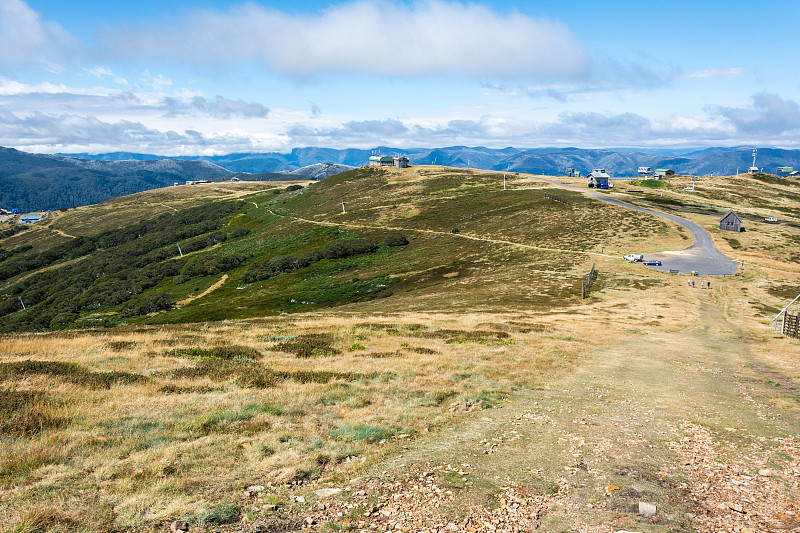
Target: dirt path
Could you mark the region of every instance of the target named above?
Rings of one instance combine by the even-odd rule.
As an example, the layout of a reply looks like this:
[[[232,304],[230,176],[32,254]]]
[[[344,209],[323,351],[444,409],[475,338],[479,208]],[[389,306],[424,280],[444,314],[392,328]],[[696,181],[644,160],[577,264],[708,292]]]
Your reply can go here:
[[[177,307],[181,307],[187,305],[192,302],[207,295],[221,287],[228,279],[228,274],[224,274],[220,279],[200,294],[194,296],[190,296],[185,299],[180,301],[175,304]]]
[[[578,367],[543,390],[524,392],[506,408],[475,412],[467,422],[430,440],[420,440],[377,472],[361,481],[365,497],[378,502],[352,522],[359,529],[427,531],[505,531],[522,530],[599,532],[736,531],[800,531],[800,422],[797,409],[780,409],[774,385],[762,377],[781,374],[753,356],[747,335],[729,321],[711,301],[711,291],[691,293],[687,298],[696,299],[700,320],[679,332],[637,334],[588,354]],[[339,520],[327,510],[316,517],[317,523]],[[791,388],[780,392],[784,399],[797,402],[797,393]],[[653,517],[642,514],[651,504],[656,506]]]
[[[61,230],[48,226],[49,229],[54,232],[60,235],[61,236],[68,238],[76,238],[76,236],[72,235],[66,233]]]

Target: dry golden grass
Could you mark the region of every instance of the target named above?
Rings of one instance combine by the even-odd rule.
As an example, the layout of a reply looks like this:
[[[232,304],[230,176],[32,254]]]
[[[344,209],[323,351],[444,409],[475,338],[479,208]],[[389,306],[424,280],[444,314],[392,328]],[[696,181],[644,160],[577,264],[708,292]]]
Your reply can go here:
[[[50,412],[66,420],[65,425],[29,434],[15,434],[13,428],[3,438],[4,452],[0,462],[4,528],[46,518],[57,495],[59,512],[82,530],[102,530],[92,509],[100,501],[118,528],[145,528],[160,520],[185,516],[198,519],[209,506],[236,500],[237,492],[249,484],[266,484],[285,502],[282,486],[318,478],[345,479],[402,443],[447,424],[457,416],[449,407],[457,402],[458,410],[497,407],[518,388],[545,386],[547,377],[572,365],[579,347],[594,343],[591,339],[579,339],[569,321],[475,314],[455,317],[419,314],[375,316],[370,315],[322,315],[214,325],[7,336],[0,342],[0,386],[5,391],[45,391],[46,397],[57,402]],[[73,363],[85,371],[142,376],[141,383],[113,384],[108,389],[87,387],[58,374],[10,374],[1,370],[35,361]],[[320,333],[331,335],[333,352],[302,358],[273,350],[279,343]],[[175,356],[182,350],[232,345],[250,347],[262,355],[256,360],[228,361]],[[264,388],[243,386],[240,378],[269,369],[276,374],[275,384]],[[222,376],[213,367],[224,367]]]
[[[497,409],[525,390],[545,388],[553,378],[580,363],[581,353],[630,334],[634,320],[638,331],[680,329],[683,319],[661,291],[678,289],[678,281],[665,276],[660,287],[634,288],[625,281],[598,283],[593,298],[567,312],[489,313],[397,313],[333,312],[224,323],[5,336],[0,343],[0,366],[36,361],[70,362],[87,371],[142,376],[146,381],[93,389],[54,375],[8,376],[0,382],[2,390],[45,391],[47,397],[60,402],[56,413],[67,421],[66,426],[29,435],[3,435],[4,453],[0,463],[0,490],[4,495],[3,527],[25,528],[24,524],[47,519],[53,506],[79,530],[100,531],[104,520],[124,529],[146,529],[170,519],[187,517],[199,524],[213,506],[237,502],[242,489],[252,484],[266,485],[269,500],[291,506],[290,493],[311,482],[342,483],[409,443],[450,426],[475,409]],[[257,350],[258,359],[225,360],[192,356],[191,348],[211,348],[239,346]],[[278,350],[306,338],[318,350],[303,358]],[[272,381],[253,381],[267,371]],[[603,321],[603,336],[597,336],[598,321]],[[632,293],[640,298],[638,305],[629,301]]]
[[[0,336],[0,394],[32,395],[27,418],[40,417],[41,424],[5,425],[0,440],[0,529],[16,531],[67,530],[93,531],[162,529],[169,520],[186,517],[201,529],[229,509],[248,510],[241,503],[243,489],[251,484],[266,485],[266,500],[291,507],[293,495],[319,483],[344,485],[404,447],[460,424],[475,409],[498,409],[534,389],[547,389],[557,378],[582,365],[587,356],[623,341],[647,353],[651,334],[664,333],[676,344],[710,302],[735,323],[754,357],[787,386],[799,386],[800,362],[796,341],[772,334],[767,321],[799,291],[794,226],[760,227],[739,235],[711,231],[725,252],[749,264],[741,275],[713,280],[714,291],[688,290],[685,279],[644,269],[615,257],[638,245],[648,250],[684,247],[688,243],[670,224],[637,214],[624,226],[600,227],[586,243],[575,228],[567,229],[561,252],[534,250],[554,228],[544,223],[540,242],[526,228],[525,210],[504,212],[501,199],[487,218],[509,223],[470,233],[469,210],[459,212],[457,199],[473,189],[483,192],[497,175],[474,176],[442,185],[438,168],[413,172],[387,171],[387,184],[428,191],[431,199],[409,205],[399,197],[366,194],[346,217],[324,212],[299,213],[304,219],[345,225],[412,228],[419,254],[471,254],[462,263],[422,269],[414,260],[392,268],[417,285],[399,286],[394,297],[349,305],[327,312],[225,322]],[[600,274],[587,301],[576,300],[574,285],[595,261]],[[522,175],[508,181],[522,195],[542,187]],[[680,213],[710,228],[715,215],[689,208]],[[441,222],[425,214],[438,208],[450,213]],[[54,362],[47,374],[32,362]],[[683,198],[679,183],[664,192]],[[735,250],[725,238],[740,239]],[[793,413],[798,406],[787,404],[785,413]],[[456,224],[464,234],[448,233]],[[591,218],[592,210],[575,215]]]

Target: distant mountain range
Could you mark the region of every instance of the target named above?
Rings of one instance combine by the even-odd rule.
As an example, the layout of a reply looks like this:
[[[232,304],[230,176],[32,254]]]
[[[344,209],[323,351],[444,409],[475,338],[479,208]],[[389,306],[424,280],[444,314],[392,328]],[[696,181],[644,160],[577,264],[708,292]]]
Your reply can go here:
[[[40,210],[48,210],[99,203],[108,199],[193,180],[222,181],[236,175],[241,179],[267,181],[278,180],[322,179],[353,168],[349,166],[325,163],[312,164],[305,168],[254,175],[241,174],[205,160],[168,159],[143,156],[137,158],[111,157],[78,158],[59,155],[33,154],[0,147],[0,207],[7,209],[17,208],[22,212]]]
[[[732,175],[738,170],[744,172],[752,163],[752,147],[712,148],[688,152],[683,150],[670,154],[662,150],[652,153],[631,149],[542,148],[525,150],[511,147],[500,149],[460,146],[429,149],[402,149],[382,146],[372,149],[335,149],[312,147],[295,149],[288,153],[240,153],[221,156],[165,158],[153,155],[122,152],[96,155],[88,154],[66,154],[54,155],[32,154],[0,147],[0,208],[18,208],[22,211],[47,210],[97,203],[115,197],[192,180],[205,179],[220,181],[236,175],[241,179],[260,180],[324,179],[332,175],[366,164],[373,153],[406,155],[413,165],[441,165],[561,176],[567,168],[574,168],[585,174],[595,168],[605,168],[613,177],[636,176],[638,167],[669,168],[678,174],[701,175]],[[779,166],[800,167],[800,150],[763,148],[758,150],[757,167],[774,174]]]
[[[404,149],[381,146],[372,149],[335,149],[312,147],[295,149],[288,153],[242,153],[205,157],[182,157],[177,159],[209,162],[234,172],[258,173],[292,171],[317,163],[333,163],[355,167],[365,165],[373,151],[384,155],[405,154],[412,164],[427,165],[435,164],[458,167],[469,167],[490,170],[501,170],[550,175],[562,175],[566,168],[575,168],[584,174],[595,168],[604,168],[615,177],[636,176],[638,167],[670,168],[678,174],[701,175],[733,175],[737,170],[746,171],[752,164],[752,147],[711,148],[694,151],[676,150],[671,153],[665,150],[607,149],[553,148],[521,149],[510,147],[502,149],[459,146],[440,148],[422,148]],[[755,164],[765,172],[775,173],[778,166],[800,167],[800,150],[761,148]],[[74,157],[111,161],[124,159],[153,160],[158,156],[127,153],[100,154],[70,154]]]

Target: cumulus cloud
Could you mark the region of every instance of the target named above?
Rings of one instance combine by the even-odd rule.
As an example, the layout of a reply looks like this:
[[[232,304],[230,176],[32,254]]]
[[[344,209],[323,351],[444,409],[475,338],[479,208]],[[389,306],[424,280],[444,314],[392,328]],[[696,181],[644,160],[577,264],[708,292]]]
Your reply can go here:
[[[148,127],[141,123],[129,121],[107,122],[92,116],[72,114],[46,114],[38,112],[22,117],[0,108],[0,146],[13,146],[24,150],[49,152],[56,151],[76,152],[89,151],[94,153],[116,151],[122,149],[157,154],[188,155],[211,151],[218,153],[253,150],[254,146],[250,137],[238,135],[207,135],[191,130],[181,132],[160,130]]]
[[[800,105],[795,101],[782,99],[779,95],[763,92],[751,96],[752,106],[748,107],[719,107],[719,112],[733,123],[737,130],[744,134],[778,135],[794,131],[800,131]]]
[[[474,119],[456,119],[443,122],[405,123],[393,119],[353,122],[330,128],[310,128],[306,126],[294,126],[287,133],[293,145],[371,146],[385,144],[403,147],[452,145],[456,144],[524,147],[543,146],[652,146],[718,144],[739,144],[734,127],[720,116],[688,117],[675,116],[668,120],[656,121],[635,113],[606,114],[600,113],[564,113],[554,120],[541,122],[531,118],[506,117],[487,115]]]
[[[81,88],[45,83],[30,85],[6,79],[0,77],[0,104],[18,112],[36,110],[47,112],[70,110],[79,110],[84,114],[98,114],[175,117],[210,117],[220,119],[243,118],[266,118],[269,114],[269,108],[259,103],[246,102],[240,99],[231,99],[220,96],[211,99],[182,90],[177,92],[177,96],[165,96],[158,92],[145,91],[135,92],[128,90],[110,89],[105,87]],[[110,71],[100,72],[106,76],[114,76]]]
[[[227,64],[256,61],[281,74],[299,78],[328,73],[354,72],[388,76],[411,77],[430,75],[448,75],[513,79],[571,79],[586,73],[588,61],[582,44],[566,25],[544,18],[533,18],[516,12],[502,13],[482,5],[438,0],[421,1],[410,5],[403,2],[358,0],[332,6],[320,14],[293,15],[250,3],[223,12],[207,10],[193,12],[176,27],[143,29],[135,28],[116,29],[104,36],[108,54],[119,57],[139,57],[143,54],[161,58],[170,58],[197,64]]]
[[[22,0],[0,0],[0,69],[7,71],[20,69],[36,64],[44,65],[52,70],[60,70],[59,62],[65,60],[78,46],[77,40],[62,27],[55,22],[45,21]]]
[[[624,93],[669,85],[682,76],[679,70],[673,66],[667,66],[634,61],[624,62],[608,58],[594,59],[584,75],[579,80],[572,80],[532,84],[483,82],[483,88],[492,92],[514,97],[524,97],[536,100],[552,100],[563,102],[586,100],[598,95],[616,93]]]
[[[405,140],[411,137],[411,130],[399,120],[393,119],[380,120],[352,121],[334,127],[320,128],[315,128],[302,124],[297,124],[289,127],[286,133],[297,144],[316,144],[320,142],[334,144],[341,146],[351,143],[358,145],[365,143],[369,144],[378,139],[388,142]]]
[[[242,100],[233,100],[218,96],[210,100],[200,96],[196,96],[188,100],[172,97],[166,97],[163,101],[166,110],[167,116],[192,115],[202,114],[218,118],[228,119],[233,117],[244,118],[265,118],[269,113],[269,109],[260,103],[249,103]]]

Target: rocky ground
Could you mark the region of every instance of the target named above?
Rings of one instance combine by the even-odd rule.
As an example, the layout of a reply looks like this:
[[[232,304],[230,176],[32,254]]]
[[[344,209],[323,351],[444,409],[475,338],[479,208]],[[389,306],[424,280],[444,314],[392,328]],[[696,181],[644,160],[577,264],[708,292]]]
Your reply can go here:
[[[543,390],[525,391],[502,408],[470,412],[466,421],[433,436],[408,443],[408,450],[344,485],[319,482],[290,488],[285,506],[268,505],[259,489],[243,493],[241,503],[253,512],[236,529],[254,532],[305,530],[313,531],[506,532],[532,531],[598,533],[641,532],[800,532],[800,399],[792,376],[768,364],[750,339],[715,306],[710,292],[693,292],[700,318],[685,330],[632,336],[588,354],[578,367]]]

